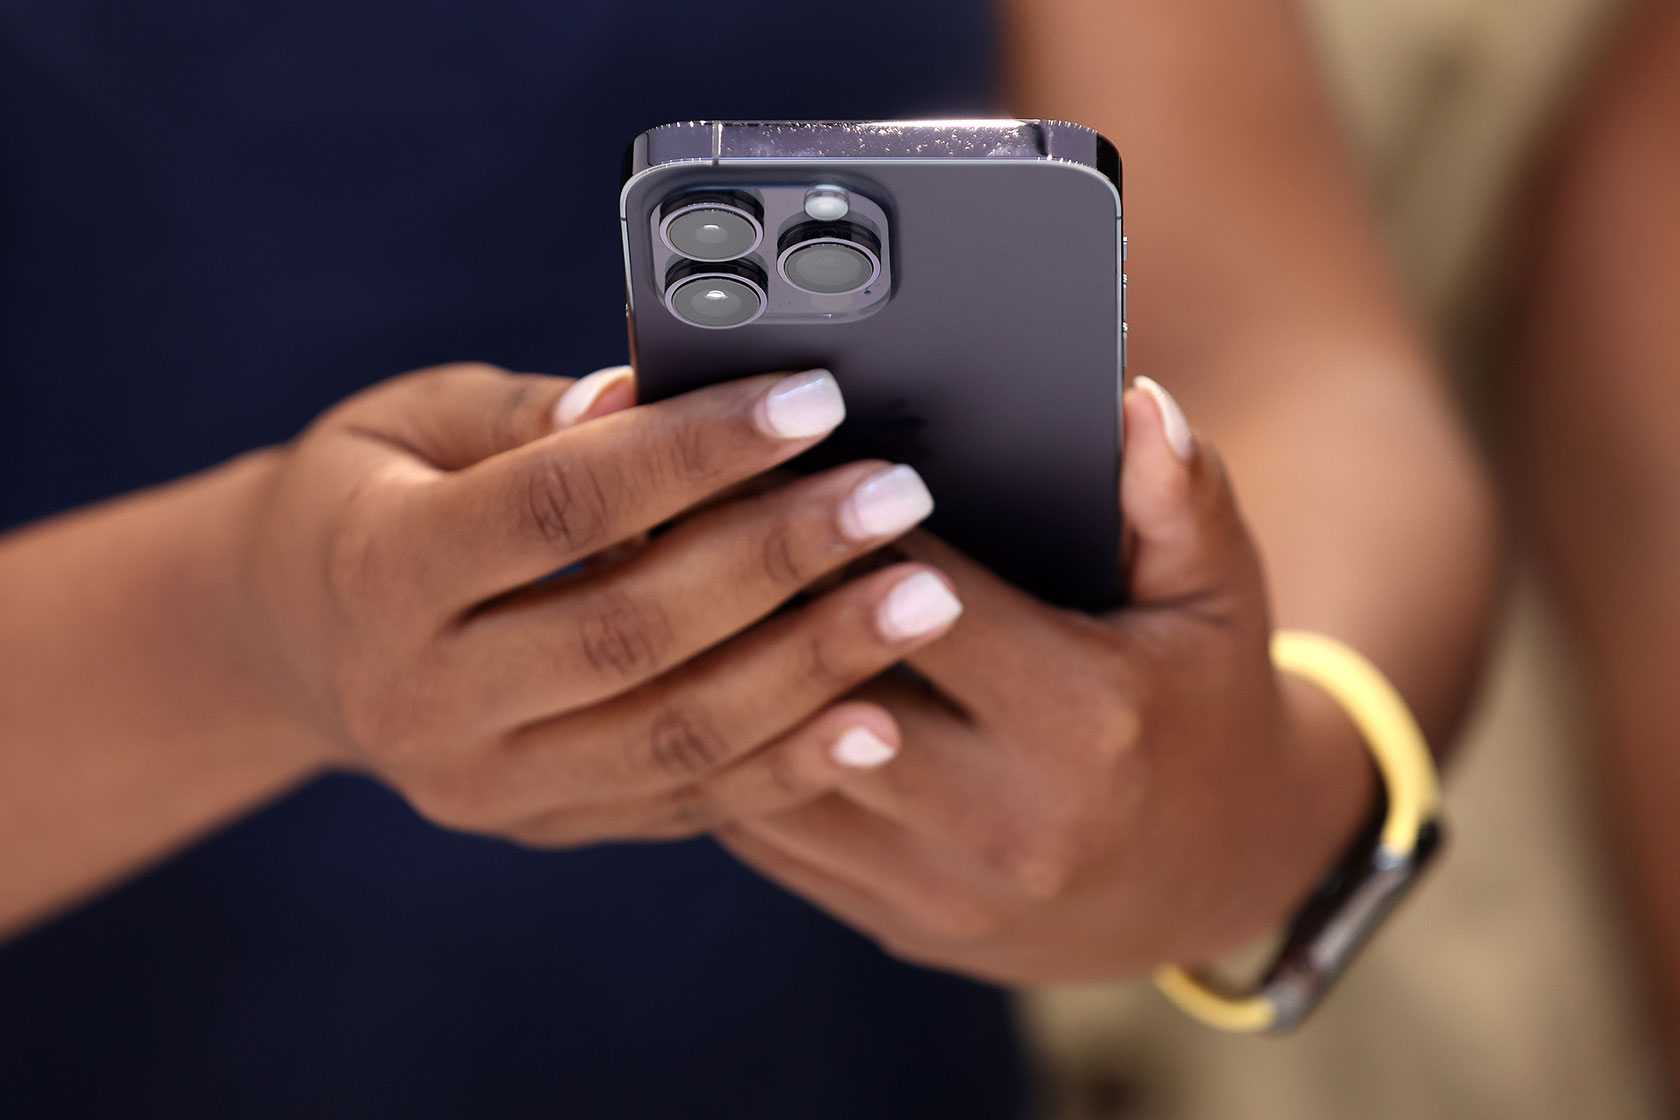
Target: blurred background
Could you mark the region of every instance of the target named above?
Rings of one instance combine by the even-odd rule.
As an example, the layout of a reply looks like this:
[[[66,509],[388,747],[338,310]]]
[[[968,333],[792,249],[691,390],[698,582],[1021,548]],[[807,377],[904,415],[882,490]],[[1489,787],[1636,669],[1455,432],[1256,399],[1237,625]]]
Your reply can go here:
[[[1316,1017],[1287,1041],[1220,1036],[1182,1019],[1143,983],[1057,990],[1031,996],[1026,1008],[1053,1093],[1050,1115],[1059,1120],[1232,1117],[1271,1120],[1487,1117],[1630,1119],[1665,1116],[1637,996],[1639,982],[1598,826],[1589,735],[1575,661],[1521,556],[1483,695],[1447,779],[1451,854],[1388,926]],[[1524,200],[1525,180],[1566,107],[1631,6],[1623,0],[1307,0],[1325,68],[1380,209],[1393,253],[1414,301],[1444,339],[1471,411],[1489,414],[1487,342],[1498,326],[1497,279],[1510,262],[1510,227]]]

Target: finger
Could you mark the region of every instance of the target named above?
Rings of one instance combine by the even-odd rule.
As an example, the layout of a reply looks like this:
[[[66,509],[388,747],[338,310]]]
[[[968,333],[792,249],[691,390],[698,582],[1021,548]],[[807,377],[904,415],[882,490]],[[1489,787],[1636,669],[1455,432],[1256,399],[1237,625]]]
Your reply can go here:
[[[1207,616],[1220,617],[1258,604],[1259,561],[1222,464],[1211,447],[1195,437],[1176,401],[1157,383],[1141,376],[1123,398],[1126,449],[1121,478],[1121,511],[1134,536],[1128,583],[1133,607],[1193,606]]]
[[[527,803],[533,814],[588,789],[596,802],[675,790],[712,776],[781,735],[917,647],[939,638],[962,608],[937,573],[920,565],[901,565],[853,582],[793,612],[777,617],[645,687],[588,710],[527,727],[511,737],[508,760],[499,770],[508,805]]]
[[[815,868],[740,826],[719,829],[714,835],[717,842],[748,867],[846,924],[889,947],[897,943],[907,929],[907,920],[865,885],[853,883]]]
[[[834,796],[773,817],[744,821],[726,831],[732,841],[744,832],[805,865],[857,890],[865,888],[895,915],[894,925],[917,935],[940,940],[969,940],[991,934],[1001,913],[1000,901],[965,863],[937,843]]]
[[[556,431],[631,407],[636,403],[637,391],[633,367],[621,365],[597,370],[574,383],[561,395],[553,409],[553,426]]]
[[[910,467],[866,463],[849,465],[687,518],[631,556],[605,570],[545,585],[515,596],[472,618],[452,639],[449,655],[463,674],[484,682],[479,699],[487,717],[501,721],[497,730],[597,702],[640,685],[758,621],[812,582],[909,528],[932,512],[932,500],[918,475]]]
[[[1121,479],[1122,512],[1134,536],[1129,582],[1132,606],[1192,608],[1203,618],[1221,621],[1242,617],[1263,625],[1264,602],[1258,558],[1217,453],[1193,435],[1176,404],[1156,383],[1142,377],[1123,399],[1127,449]],[[896,547],[906,555],[938,566],[949,575],[968,609],[948,639],[910,659],[910,664],[959,704],[979,714],[1016,707],[1030,692],[1074,682],[1045,680],[1042,665],[1073,664],[1066,647],[1087,634],[1098,647],[1106,636],[1097,620],[1043,604],[927,534],[913,534]],[[1089,671],[1112,672],[1120,667],[1104,657],[1084,665]]]
[[[983,797],[984,779],[994,768],[987,756],[989,743],[968,720],[915,685],[893,679],[887,675],[868,682],[853,692],[856,701],[884,711],[893,722],[902,742],[913,742],[917,748],[890,767],[859,773],[841,790],[841,796],[875,814],[918,831],[954,839],[965,835],[970,817],[990,817]]]
[[[808,861],[745,826],[733,826],[716,832],[717,841],[745,865],[878,943],[883,950],[907,963],[959,973],[1000,985],[1020,985],[1046,973],[1047,966],[1032,944],[995,936],[1003,925],[991,907],[964,901],[961,911],[934,912],[934,899],[922,900],[908,910],[876,891],[874,883],[830,871],[819,862]]]
[[[895,552],[938,568],[949,577],[965,607],[962,617],[947,638],[908,657],[908,664],[937,688],[950,702],[979,718],[1043,704],[1046,690],[1074,692],[1089,685],[1079,676],[1100,669],[1098,661],[1072,653],[1086,637],[1094,644],[1112,640],[1102,623],[1087,616],[1045,604],[1007,582],[937,538],[921,532],[910,534],[892,547]],[[1058,666],[1058,673],[1047,675],[1046,666]]]
[[[738,821],[760,818],[783,812],[813,801],[866,774],[881,772],[900,755],[901,736],[891,715],[877,706],[854,701],[836,705],[773,743],[676,797],[700,808],[697,815],[707,831]]]
[[[714,386],[591,421],[491,458],[471,469],[441,478],[414,502],[405,519],[413,548],[426,557],[431,584],[466,606],[522,586],[664,522],[713,493],[793,457],[831,432],[845,416],[838,386],[824,370],[801,374],[758,377]]]
[[[861,774],[880,769],[897,756],[900,738],[892,717],[875,705],[849,701],[832,707],[743,760],[704,781],[648,799],[628,809],[617,803],[545,812],[514,831],[521,841],[539,846],[563,846],[606,839],[676,839],[697,835],[742,820],[783,812],[826,795]]]
[[[466,363],[433,368],[391,379],[357,395],[330,416],[332,423],[405,451],[431,468],[456,471],[550,434],[555,430],[554,409],[574,379],[533,374],[517,374],[486,364]]]
[[[871,682],[853,695],[884,707],[898,725],[902,741],[915,745],[890,766],[859,775],[839,788],[838,795],[873,814],[937,842],[941,849],[962,855],[975,877],[993,890],[1042,899],[1056,898],[1068,885],[1081,860],[1084,831],[1067,823],[1079,820],[1092,797],[1111,797],[1111,791],[1092,788],[1092,769],[1077,746],[1043,737],[1016,737],[975,727],[923,692],[886,679]],[[1119,812],[1124,799],[1103,800],[1104,817]]]

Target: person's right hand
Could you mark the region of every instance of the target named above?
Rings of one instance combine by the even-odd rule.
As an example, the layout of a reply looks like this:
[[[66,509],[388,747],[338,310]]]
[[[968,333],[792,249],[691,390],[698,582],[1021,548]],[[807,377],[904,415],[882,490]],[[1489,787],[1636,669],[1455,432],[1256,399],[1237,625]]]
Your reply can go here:
[[[244,640],[263,694],[328,747],[335,762],[376,773],[437,823],[543,845],[688,835],[802,803],[894,755],[898,731],[883,708],[838,698],[945,631],[961,609],[946,581],[924,563],[877,570],[761,623],[801,589],[910,528],[932,509],[925,487],[910,468],[858,462],[747,496],[718,495],[817,444],[844,416],[839,391],[826,372],[752,377],[636,408],[627,371],[605,371],[579,382],[459,365],[411,374],[374,387],[329,412],[282,452],[253,508],[239,570]],[[632,552],[546,582],[546,578],[712,501]]]

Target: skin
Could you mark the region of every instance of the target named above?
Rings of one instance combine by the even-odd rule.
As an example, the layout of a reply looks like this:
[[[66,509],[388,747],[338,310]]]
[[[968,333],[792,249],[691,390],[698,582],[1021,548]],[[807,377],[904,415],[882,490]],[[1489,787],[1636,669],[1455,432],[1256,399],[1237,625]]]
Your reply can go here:
[[[1486,484],[1432,359],[1391,286],[1355,179],[1313,75],[1311,52],[1291,6],[1275,1],[1019,0],[1008,6],[1014,112],[1090,123],[1109,135],[1125,158],[1133,366],[1171,385],[1199,426],[1188,463],[1168,451],[1149,401],[1128,393],[1122,511],[1138,538],[1129,576],[1134,607],[1100,623],[1034,603],[932,542],[912,541],[909,553],[941,565],[965,601],[965,614],[945,639],[907,658],[935,695],[882,686],[867,692],[897,718],[909,748],[895,764],[798,809],[730,826],[721,835],[741,858],[910,959],[1008,982],[1031,983],[1132,974],[1164,962],[1209,960],[1280,923],[1340,853],[1373,806],[1373,771],[1352,727],[1322,694],[1270,670],[1264,638],[1272,624],[1326,631],[1366,652],[1398,685],[1438,750],[1447,746],[1475,679],[1496,584],[1496,524]],[[1238,512],[1216,444],[1244,499]]]
[[[662,620],[699,608],[660,595],[699,585],[716,591],[717,615],[637,661],[635,680],[567,656],[588,624],[624,601],[526,582],[684,511],[803,449],[749,442],[688,472],[681,452],[740,428],[759,380],[601,416],[543,436],[547,402],[564,387],[476,370],[434,373],[364,393],[293,443],[180,485],[15,535],[0,551],[0,580],[51,589],[0,625],[0,726],[23,729],[0,754],[0,843],[29,846],[43,862],[0,887],[0,923],[42,914],[325,766],[354,766],[382,776],[440,822],[552,844],[710,829],[746,861],[910,959],[1014,982],[1115,975],[1216,954],[1278,921],[1339,853],[1372,804],[1370,765],[1351,728],[1323,696],[1270,670],[1265,638],[1274,623],[1323,629],[1362,648],[1393,676],[1439,744],[1457,721],[1488,622],[1495,547],[1484,487],[1427,355],[1391,292],[1291,12],[1281,3],[1023,1],[1011,8],[1015,102],[1022,113],[1086,120],[1108,132],[1128,158],[1135,366],[1175,386],[1199,425],[1191,437],[1172,398],[1132,389],[1123,402],[1128,451],[1118,502],[1136,536],[1127,571],[1133,606],[1108,620],[1078,616],[1033,602],[931,538],[905,538],[902,564],[849,581],[795,613],[759,622],[779,601],[869,548],[830,545],[833,529],[785,522],[824,494],[831,510],[864,465],[704,508],[646,548],[599,564],[584,581],[624,578],[664,549],[670,582],[645,578],[612,646],[641,651]],[[965,613],[949,630],[895,646],[855,620],[877,610],[892,574],[931,571],[954,587]],[[755,723],[689,718],[688,726],[730,727],[701,749],[655,750],[644,712],[679,699],[710,714],[776,709]],[[579,455],[592,476],[626,481],[592,514],[617,528],[569,540],[578,488],[553,489]],[[866,774],[822,762],[841,724],[866,724],[900,752]],[[140,562],[106,598],[87,600],[88,572],[119,543]],[[810,556],[778,581],[752,565],[810,532]],[[761,670],[765,661],[811,676],[799,686]],[[927,683],[877,675],[902,659]],[[464,377],[499,387],[471,406]]]
[[[903,563],[849,581],[790,613],[760,622],[797,591],[882,543],[846,530],[848,497],[887,464],[856,463],[750,495],[722,493],[818,442],[768,433],[766,399],[782,379],[754,377],[634,411],[622,376],[568,429],[555,432],[555,405],[570,381],[452,366],[389,381],[343,403],[287,447],[258,453],[181,483],[11,534],[0,548],[0,586],[32,588],[5,613],[0,651],[0,848],[9,854],[0,890],[0,928],[21,926],[308,776],[332,767],[373,773],[404,793],[420,812],[444,825],[549,845],[693,835],[724,819],[773,811],[833,786],[849,772],[829,748],[854,727],[894,744],[892,719],[864,701],[833,702],[943,629],[908,636],[883,629],[880,608],[895,587],[928,567]],[[545,574],[605,553],[702,502],[707,505],[651,544],[571,578],[533,586]]]
[[[1505,474],[1511,498],[1576,643],[1596,720],[1596,746],[1608,826],[1647,968],[1650,1000],[1673,1101],[1680,1102],[1680,858],[1680,825],[1672,806],[1680,769],[1673,729],[1680,720],[1671,672],[1680,643],[1680,598],[1673,576],[1680,566],[1680,335],[1674,328],[1673,295],[1680,290],[1680,226],[1674,219],[1674,199],[1680,196],[1680,155],[1674,116],[1680,109],[1680,8],[1654,3],[1635,16],[1560,133],[1528,226],[1528,247],[1501,407]]]

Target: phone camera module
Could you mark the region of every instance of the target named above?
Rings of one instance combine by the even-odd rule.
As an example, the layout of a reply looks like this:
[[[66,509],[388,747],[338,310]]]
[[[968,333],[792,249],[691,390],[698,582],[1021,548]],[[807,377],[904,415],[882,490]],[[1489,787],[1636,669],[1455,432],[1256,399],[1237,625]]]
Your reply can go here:
[[[766,301],[764,273],[748,262],[736,262],[726,266],[691,263],[677,266],[668,275],[665,298],[666,305],[673,315],[694,326],[713,329],[733,328],[747,324],[763,313]]]
[[[880,242],[866,230],[852,223],[824,221],[803,223],[790,230],[779,241],[778,267],[781,275],[791,286],[810,294],[839,295],[861,291],[872,285],[881,274]]]
[[[763,239],[763,228],[758,207],[750,198],[736,194],[721,195],[686,196],[668,205],[662,216],[659,229],[666,246],[674,253],[697,261],[716,262],[735,260],[755,250]]]

